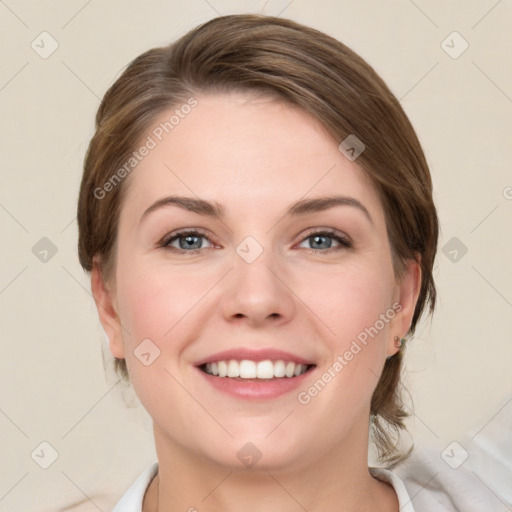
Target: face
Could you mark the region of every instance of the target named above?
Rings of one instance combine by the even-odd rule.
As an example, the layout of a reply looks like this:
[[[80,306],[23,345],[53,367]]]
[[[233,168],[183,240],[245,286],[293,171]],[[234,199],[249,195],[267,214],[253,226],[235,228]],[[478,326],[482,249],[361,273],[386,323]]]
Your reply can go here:
[[[165,112],[147,135],[157,143],[130,174],[119,220],[115,289],[106,290],[96,269],[93,273],[93,290],[113,356],[125,358],[135,391],[153,419],[157,436],[176,452],[199,456],[217,464],[239,467],[252,457],[259,458],[259,467],[300,467],[329,456],[344,456],[367,449],[370,400],[387,356],[396,353],[392,337],[405,335],[410,325],[419,281],[417,265],[411,266],[403,282],[395,281],[384,215],[376,190],[357,163],[348,160],[318,122],[301,111],[271,100],[249,95],[225,94],[196,97],[198,104],[167,133],[155,130],[168,120],[173,111]]]

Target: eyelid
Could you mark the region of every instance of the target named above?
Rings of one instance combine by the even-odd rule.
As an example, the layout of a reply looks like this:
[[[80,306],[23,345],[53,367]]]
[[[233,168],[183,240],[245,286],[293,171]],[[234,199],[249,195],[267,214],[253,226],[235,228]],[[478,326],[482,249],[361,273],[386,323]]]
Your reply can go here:
[[[347,242],[351,238],[343,232],[338,230],[334,228],[319,226],[318,226],[310,228],[306,229],[306,230],[302,236],[305,236],[318,233],[325,233],[334,234],[336,235],[347,239]]]
[[[318,234],[322,234],[327,235],[341,239],[344,242],[349,245],[352,245],[353,243],[351,238],[343,232],[337,230],[333,228],[323,227],[313,227],[315,228],[310,228],[306,230],[303,234],[302,232],[300,242],[302,242],[306,239],[313,235]]]
[[[302,233],[298,244],[304,243],[306,240],[314,235],[324,235],[329,237],[335,239],[338,244],[336,247],[330,247],[327,249],[319,250],[304,248],[307,251],[317,254],[326,254],[344,249],[352,249],[354,245],[351,238],[344,233],[333,228],[321,227],[309,228],[305,233]]]
[[[171,241],[171,240],[186,236],[190,234],[193,235],[199,235],[204,238],[208,240],[212,245],[218,245],[206,231],[200,228],[184,228],[175,230],[170,233],[166,234],[157,244],[156,246],[170,249],[174,249],[177,251],[181,251],[191,253],[205,249],[205,248],[189,250],[187,251],[175,248],[168,245]]]

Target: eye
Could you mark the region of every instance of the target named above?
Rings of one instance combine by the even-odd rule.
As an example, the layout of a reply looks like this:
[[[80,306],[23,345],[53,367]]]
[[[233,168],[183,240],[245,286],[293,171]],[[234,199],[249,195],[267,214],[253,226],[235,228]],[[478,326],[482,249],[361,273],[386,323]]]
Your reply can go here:
[[[214,245],[206,234],[198,230],[182,230],[168,235],[158,243],[159,246],[172,251],[181,252],[195,253],[207,248],[205,241],[209,242],[211,247]],[[319,231],[312,231],[303,240],[299,246],[304,248],[303,244],[307,243],[311,244],[309,248],[315,252],[330,252],[352,247],[352,243],[345,237],[332,230],[321,230]]]
[[[195,230],[185,230],[173,233],[172,233],[164,238],[159,244],[159,246],[172,250],[186,252],[195,252],[205,248],[203,243],[206,239],[211,243],[208,237],[202,232]]]
[[[310,243],[310,249],[316,250],[320,250],[320,252],[329,252],[352,247],[351,242],[346,238],[331,230],[323,230],[317,231],[310,232],[300,245],[302,248],[304,243]]]

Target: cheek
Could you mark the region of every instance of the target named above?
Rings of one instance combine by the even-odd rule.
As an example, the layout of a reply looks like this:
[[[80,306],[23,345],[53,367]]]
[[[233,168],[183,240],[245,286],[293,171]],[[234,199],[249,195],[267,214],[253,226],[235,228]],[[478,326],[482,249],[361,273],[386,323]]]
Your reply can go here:
[[[126,362],[132,386],[146,409],[154,413],[158,408],[158,394],[154,394],[156,389],[162,389],[162,383],[170,379],[168,372],[174,375],[174,370],[169,363],[169,349],[178,357],[180,350],[179,340],[172,331],[173,327],[185,314],[182,297],[177,293],[178,283],[168,282],[165,277],[149,267],[126,262],[119,274],[118,291],[120,317],[123,324],[123,338]],[[173,342],[171,347],[168,342],[172,338]]]
[[[175,269],[171,272],[168,266],[154,261],[146,263],[143,257],[125,263],[119,276],[118,296],[119,300],[119,311],[127,326],[132,336],[154,337],[156,341],[162,339],[191,309],[205,291],[207,284],[196,275],[191,277],[186,270]]]
[[[135,388],[138,381],[143,387],[153,379],[161,378],[168,379],[165,370],[174,373],[182,362],[182,355],[191,337],[197,331],[203,308],[209,302],[202,299],[218,280],[217,275],[210,270],[202,274],[196,270],[171,267],[167,262],[149,261],[143,257],[124,261],[120,266],[117,296],[120,317],[124,327],[123,334],[126,362]],[[144,359],[152,359],[153,354],[158,355],[150,365],[144,366]],[[150,356],[141,357],[141,353],[146,354],[150,352]]]
[[[301,390],[303,394],[299,398],[300,403],[311,403],[312,407],[324,408],[328,404],[329,421],[339,429],[355,421],[362,414],[366,414],[385,360],[389,326],[389,321],[381,321],[382,315],[391,310],[391,297],[388,277],[375,265],[346,268],[341,271],[315,274],[314,286],[302,286],[301,297],[319,320],[317,324],[317,331],[324,333],[321,339],[327,349],[328,359],[323,361],[322,368],[311,388]],[[338,414],[341,409],[343,415]]]
[[[315,272],[315,278],[311,275],[310,286],[306,285],[307,278],[302,283],[300,295],[319,320],[317,324],[317,331],[324,333],[321,339],[327,349],[329,359],[324,362],[324,373],[319,375],[319,379],[328,384],[323,400],[329,403],[335,403],[349,414],[357,415],[364,404],[368,404],[376,385],[386,357],[387,341],[389,334],[389,320],[394,316],[390,283],[391,275],[387,268],[375,261],[364,262],[360,260],[357,264],[348,265],[337,271]],[[388,314],[387,321],[382,321],[382,315]],[[333,422],[339,421],[334,413]],[[319,383],[318,389],[323,389],[323,384]]]
[[[297,282],[296,286],[297,294],[314,314],[321,320],[325,327],[322,331],[327,335],[340,350],[345,348],[347,341],[354,339],[367,328],[373,325],[391,306],[391,300],[389,272],[373,262],[370,264],[360,263],[348,265],[336,270],[332,267],[324,270],[305,273],[296,276]]]

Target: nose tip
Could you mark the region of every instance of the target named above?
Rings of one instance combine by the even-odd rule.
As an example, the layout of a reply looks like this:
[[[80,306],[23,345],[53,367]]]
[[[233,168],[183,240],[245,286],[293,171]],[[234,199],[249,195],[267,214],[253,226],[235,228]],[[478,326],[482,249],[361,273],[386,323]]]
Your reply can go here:
[[[285,286],[271,265],[276,263],[270,261],[269,257],[261,251],[258,257],[249,264],[244,256],[240,256],[228,278],[228,282],[222,298],[223,317],[240,322],[244,319],[254,326],[267,322],[286,321],[293,315],[294,309],[293,298],[289,288]],[[244,255],[250,254],[254,256],[256,247],[252,241],[246,240],[247,246],[241,244],[243,248],[247,247],[248,251]]]

